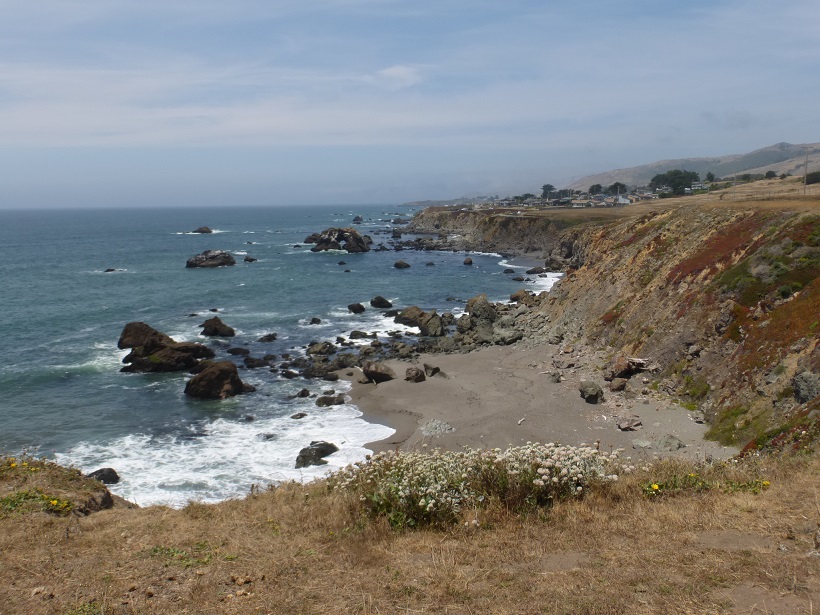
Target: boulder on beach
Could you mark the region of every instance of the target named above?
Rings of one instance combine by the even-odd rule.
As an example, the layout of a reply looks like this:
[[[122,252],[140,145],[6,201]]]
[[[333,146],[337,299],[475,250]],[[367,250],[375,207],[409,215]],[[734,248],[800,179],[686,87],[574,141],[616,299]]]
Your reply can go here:
[[[405,380],[411,382],[415,383],[419,383],[425,381],[426,379],[425,371],[417,367],[410,367],[406,369]]]
[[[229,253],[223,250],[207,250],[202,253],[188,259],[186,263],[186,268],[211,268],[227,266],[232,266],[236,264],[234,257]]]
[[[435,309],[426,312],[417,306],[409,306],[401,311],[394,319],[394,322],[408,326],[418,327],[422,336],[427,337],[440,337],[445,335],[446,331],[441,317],[437,314]]]
[[[210,400],[217,400],[241,394],[255,391],[255,387],[245,383],[240,379],[236,365],[230,361],[210,362],[203,370],[186,383],[184,394],[197,399]]]
[[[202,335],[213,337],[231,337],[235,336],[235,330],[223,322],[218,316],[215,316],[203,322],[200,326],[203,327]]]
[[[586,380],[582,380],[579,384],[579,391],[581,395],[587,403],[596,404],[602,401],[604,396],[602,388],[595,382]]]
[[[196,366],[200,359],[209,359],[215,356],[214,352],[206,346],[192,342],[175,342],[172,338],[142,322],[132,322],[125,325],[118,342],[118,348],[132,350],[122,361],[127,365],[119,371],[126,372],[137,372],[148,373],[181,371],[188,370]]]
[[[324,465],[328,462],[323,458],[339,450],[335,444],[323,441],[312,441],[309,446],[301,449],[297,457],[295,467],[297,469],[315,465]]]
[[[396,378],[395,372],[390,367],[383,363],[379,362],[367,362],[362,366],[362,370],[367,381],[378,384],[379,383],[388,381]]]

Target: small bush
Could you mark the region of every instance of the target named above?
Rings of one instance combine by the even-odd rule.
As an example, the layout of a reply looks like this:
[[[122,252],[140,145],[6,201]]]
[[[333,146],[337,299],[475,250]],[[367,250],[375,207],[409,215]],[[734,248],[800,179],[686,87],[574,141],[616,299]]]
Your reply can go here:
[[[618,463],[619,453],[605,454],[588,447],[573,447],[548,444],[530,443],[508,449],[478,450],[466,448],[460,452],[435,451],[429,452],[392,452],[379,453],[368,460],[348,466],[331,475],[328,480],[329,488],[356,493],[370,514],[385,517],[393,527],[399,528],[429,525],[448,525],[459,521],[462,511],[479,508],[493,502],[514,510],[520,510],[582,495],[586,487],[595,482],[618,479],[615,470],[632,471],[632,467],[623,467]]]

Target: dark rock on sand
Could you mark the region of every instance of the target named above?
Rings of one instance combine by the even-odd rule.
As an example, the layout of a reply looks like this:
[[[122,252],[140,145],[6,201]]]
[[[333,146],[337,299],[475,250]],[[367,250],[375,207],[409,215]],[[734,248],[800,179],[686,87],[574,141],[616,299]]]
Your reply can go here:
[[[406,369],[405,380],[409,382],[418,383],[422,382],[426,380],[425,371],[416,367],[410,367]]]
[[[339,450],[339,448],[334,444],[323,441],[312,441],[308,447],[301,449],[297,457],[295,468],[299,469],[313,465],[324,465],[328,463],[323,458]]]
[[[579,384],[579,391],[581,395],[587,403],[596,404],[603,400],[603,390],[598,384],[592,381],[582,380]]]
[[[237,263],[231,254],[223,250],[207,250],[187,260],[186,265],[187,268],[210,268],[226,266],[232,266]]]
[[[344,404],[344,395],[340,394],[341,395],[323,395],[317,398],[315,402],[318,407],[327,407]]]
[[[366,362],[362,367],[363,372],[366,379],[371,382],[378,383],[385,382],[396,378],[395,372],[390,367],[383,363],[379,362]]]
[[[256,388],[241,381],[236,365],[229,361],[210,363],[187,383],[184,391],[186,395],[199,399],[215,400],[255,391]]]

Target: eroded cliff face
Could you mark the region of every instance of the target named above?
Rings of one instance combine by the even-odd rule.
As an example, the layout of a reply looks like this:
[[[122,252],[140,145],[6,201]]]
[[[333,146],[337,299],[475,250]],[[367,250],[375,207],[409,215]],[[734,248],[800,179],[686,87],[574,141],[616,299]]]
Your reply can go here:
[[[742,446],[751,440],[761,444],[774,438],[791,438],[798,447],[804,425],[817,431],[820,408],[820,350],[817,343],[820,322],[820,202],[768,203],[755,202],[747,204],[658,207],[620,220],[564,226],[538,217],[461,212],[429,211],[423,220],[437,230],[467,236],[477,249],[542,254],[547,259],[561,257],[569,272],[539,309],[549,321],[549,335],[632,356],[646,358],[658,367],[652,386],[703,410],[712,426],[711,436],[721,441]]]
[[[431,207],[420,212],[412,220],[409,229],[414,232],[433,233],[451,237],[458,247],[468,250],[491,251],[509,255],[528,255],[543,258],[556,269],[568,266],[578,267],[583,262],[584,245],[579,239],[584,235],[575,228],[579,223],[577,218],[557,216],[546,218],[524,210],[520,214],[515,210],[500,209],[496,210],[474,210],[443,207]]]

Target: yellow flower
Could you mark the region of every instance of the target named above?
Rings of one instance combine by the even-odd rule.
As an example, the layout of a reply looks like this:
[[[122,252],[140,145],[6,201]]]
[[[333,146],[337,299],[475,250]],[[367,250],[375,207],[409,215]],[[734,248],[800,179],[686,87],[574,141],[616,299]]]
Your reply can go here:
[[[10,465],[11,468],[15,468],[17,465],[16,463],[12,462]]]
[[[689,476],[691,478],[693,478],[697,476],[695,473],[690,473]]]
[[[770,486],[770,482],[766,480],[762,481],[762,487],[765,488],[766,488]]]
[[[56,506],[58,504],[58,500],[54,499],[56,500],[51,500],[50,503],[52,506]]]
[[[651,486],[653,490],[653,491],[657,491],[660,488],[658,484],[652,484]]]

